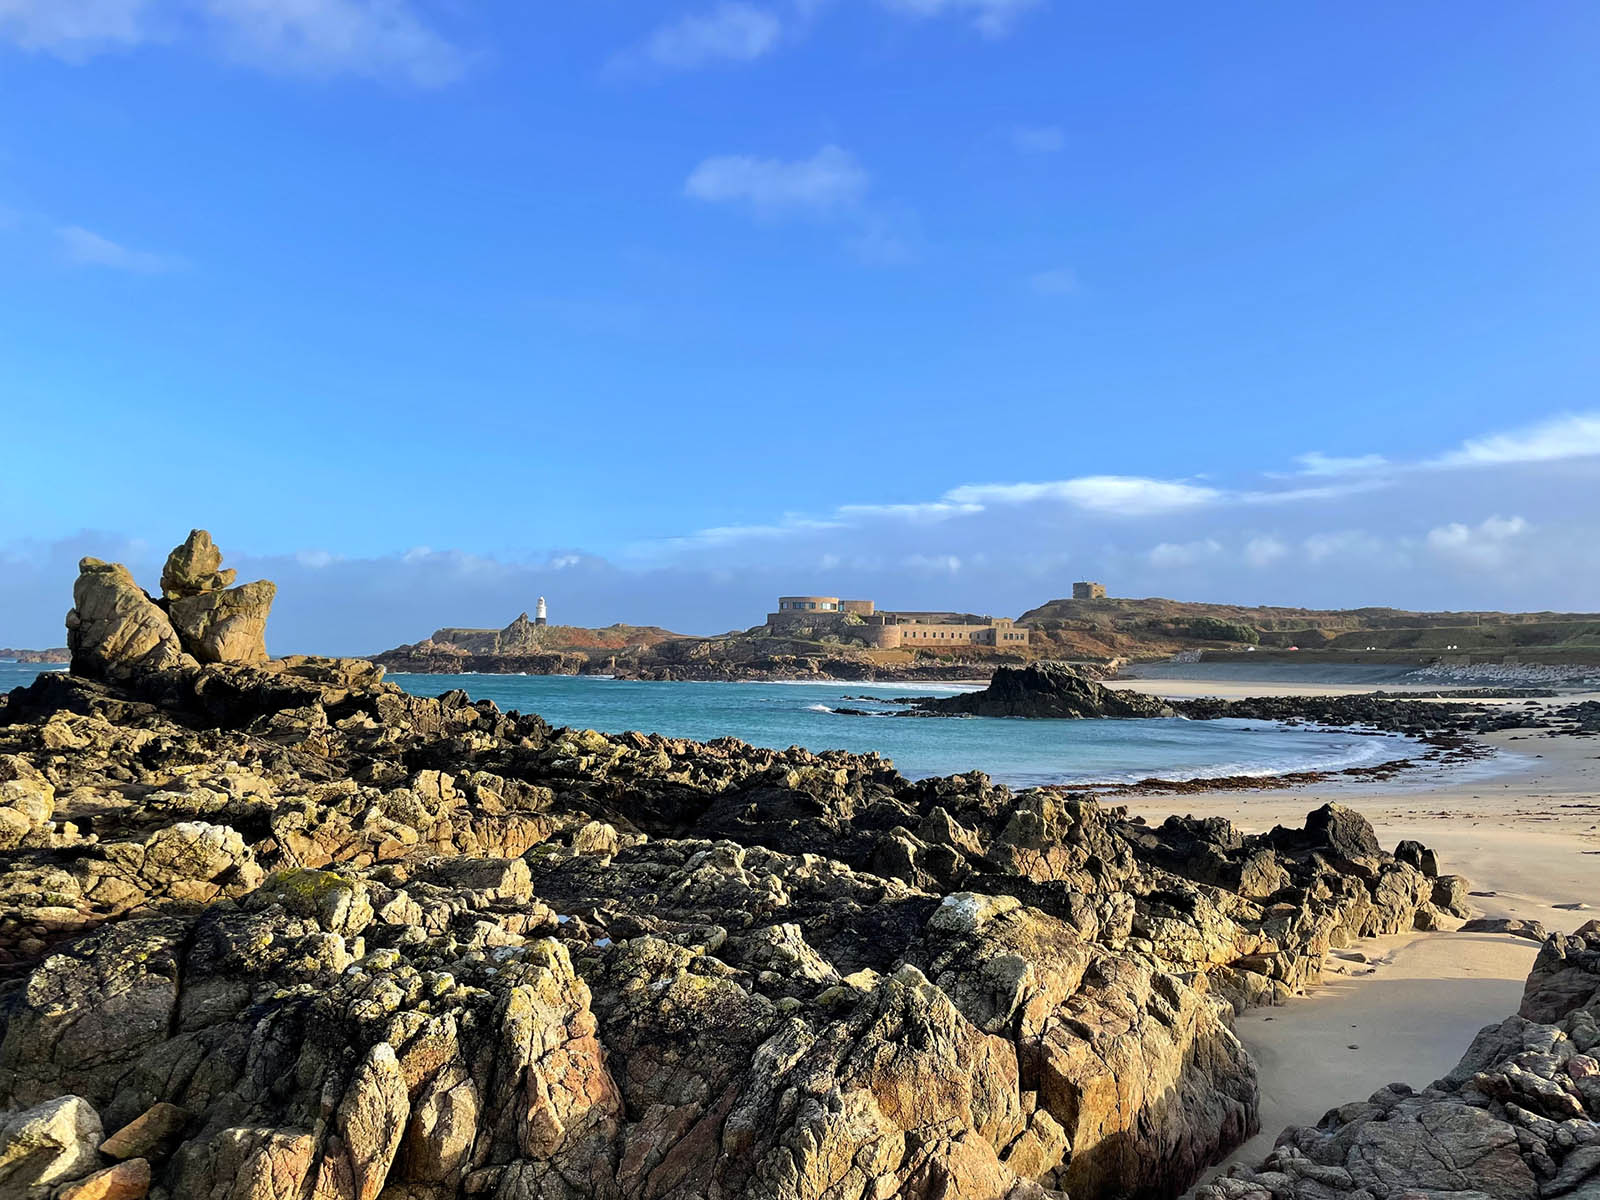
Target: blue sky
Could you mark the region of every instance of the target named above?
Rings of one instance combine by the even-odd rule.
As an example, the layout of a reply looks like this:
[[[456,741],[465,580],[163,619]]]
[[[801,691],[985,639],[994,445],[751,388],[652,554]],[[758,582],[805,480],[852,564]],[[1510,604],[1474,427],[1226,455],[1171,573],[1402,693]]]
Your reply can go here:
[[[757,622],[776,591],[864,592],[887,604],[1017,613],[1091,576],[1119,593],[1272,603],[1600,608],[1600,221],[1600,13],[1590,3],[1070,3],[1065,0],[744,0],[560,5],[523,0],[0,0],[0,394],[9,446],[0,482],[0,643],[54,644],[77,554],[123,557],[148,575],[191,525],[207,525],[239,566],[280,580],[274,649],[371,651],[448,623],[501,624],[544,592],[561,620],[653,622],[699,633]]]

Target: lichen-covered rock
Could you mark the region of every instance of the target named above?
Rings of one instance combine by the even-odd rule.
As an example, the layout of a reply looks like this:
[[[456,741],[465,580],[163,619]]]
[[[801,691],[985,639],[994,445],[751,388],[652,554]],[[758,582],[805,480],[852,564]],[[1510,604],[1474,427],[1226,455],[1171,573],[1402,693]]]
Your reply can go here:
[[[165,612],[141,590],[125,566],[84,557],[74,589],[74,606],[66,618],[68,646],[72,654],[72,672],[97,679],[173,668],[185,664],[185,651]]]
[[[25,1197],[47,1194],[51,1186],[83,1177],[100,1165],[96,1151],[102,1136],[101,1122],[93,1107],[80,1097],[66,1094],[19,1112],[0,1113],[0,1196]]]
[[[262,580],[223,590],[210,590],[172,600],[169,607],[171,620],[185,650],[201,663],[255,663],[267,659],[264,640],[265,626],[276,591],[275,583]]]
[[[160,581],[163,599],[170,601],[231,587],[237,577],[233,569],[221,570],[222,555],[207,530],[194,529],[184,542],[170,553],[164,567]]]
[[[1383,852],[1354,813],[1316,816],[1308,829],[1247,836],[1223,822],[1174,818],[1155,828],[1084,796],[1000,787],[980,774],[910,782],[879,757],[565,729],[451,692],[432,699],[404,695],[367,663],[292,658],[43,678],[0,701],[0,796],[17,815],[0,841],[0,965],[15,982],[0,1000],[0,1106],[18,1109],[77,1095],[115,1132],[82,1188],[129,1188],[146,1162],[152,1195],[210,1200],[546,1200],[676,1198],[1032,1200],[1173,1194],[1255,1126],[1255,1070],[1229,1027],[1233,1011],[1282,999],[1316,979],[1329,948],[1433,918],[1459,889]],[[166,579],[173,613],[228,604],[213,546],[197,534],[177,554]],[[1523,1069],[1483,1087],[1560,1104]]]

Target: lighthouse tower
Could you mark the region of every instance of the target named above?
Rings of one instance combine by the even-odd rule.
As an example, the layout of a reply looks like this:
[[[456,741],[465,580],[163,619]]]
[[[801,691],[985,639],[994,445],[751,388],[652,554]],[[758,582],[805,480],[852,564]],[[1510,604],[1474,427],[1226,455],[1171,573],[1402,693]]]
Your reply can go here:
[[[546,602],[544,597],[540,596],[537,601],[535,621],[533,622],[537,626],[547,626],[547,615]]]

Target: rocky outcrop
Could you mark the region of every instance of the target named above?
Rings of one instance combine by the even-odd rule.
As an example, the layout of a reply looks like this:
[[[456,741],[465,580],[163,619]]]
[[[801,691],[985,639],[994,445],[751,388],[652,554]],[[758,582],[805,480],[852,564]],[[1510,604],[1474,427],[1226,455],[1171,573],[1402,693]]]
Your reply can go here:
[[[208,591],[172,600],[169,606],[170,619],[185,649],[202,663],[263,661],[267,656],[264,641],[265,624],[277,588],[269,581],[256,581],[235,588]]]
[[[367,662],[297,658],[40,678],[0,704],[0,1000],[0,1127],[56,1132],[12,1137],[29,1193],[234,1200],[551,1200],[650,1197],[1090,1199],[1172,1196],[1257,1126],[1255,1068],[1231,1029],[1235,1011],[1282,1000],[1318,977],[1327,950],[1371,933],[1431,924],[1441,884],[1423,847],[1387,855],[1357,813],[1324,809],[1302,829],[1245,836],[1224,822],[1173,818],[1157,828],[1082,796],[998,787],[979,773],[911,783],[879,757],[565,729],[451,692],[430,700],[403,694]]]
[[[222,555],[207,530],[192,530],[185,542],[170,552],[160,580],[163,599],[171,601],[226,589],[234,584],[237,574],[233,569],[221,570]]]
[[[165,612],[140,589],[125,566],[85,557],[80,563],[80,572],[74,587],[74,606],[65,619],[73,672],[94,677],[110,677],[170,669],[186,664],[186,656],[179,638]]]
[[[917,701],[916,712],[925,715],[963,715],[1068,719],[1174,717],[1174,709],[1160,699],[1145,694],[1108,688],[1070,665],[1054,662],[1043,662],[1015,667],[998,667],[985,690]]]
[[[161,579],[162,598],[156,601],[141,590],[125,566],[83,558],[74,591],[74,606],[66,618],[73,673],[98,678],[127,678],[206,663],[249,663],[267,660],[263,633],[276,588],[267,580],[232,588],[235,571],[220,569],[221,555],[205,530],[195,530],[169,555]]]
[[[0,852],[0,949],[14,978],[0,1043],[0,1103],[17,1110],[76,1095],[152,1167],[153,1187],[175,1196],[511,1196],[672,1195],[693,1184],[721,1196],[1171,1194],[1256,1125],[1254,1069],[1229,1026],[1237,1008],[1280,1001],[1317,977],[1327,948],[1425,919],[1434,881],[1377,848],[1355,813],[1317,815],[1305,830],[1247,837],[1221,822],[1170,821],[1155,829],[1087,799],[995,787],[979,774],[910,784],[879,758],[565,730],[452,693],[431,701],[401,694],[360,663],[288,659],[265,668],[221,664],[116,683],[47,675],[0,707],[0,750],[52,791],[16,848]]]
[[[1392,1200],[1421,1196],[1453,1196],[1509,1200],[1600,1195],[1600,1019],[1600,926],[1592,923],[1573,936],[1554,936],[1544,945],[1528,979],[1519,1013],[1481,1031],[1453,1072],[1418,1092],[1404,1083],[1391,1084],[1365,1100],[1331,1110],[1317,1126],[1286,1129],[1271,1154],[1258,1168],[1240,1167],[1198,1189],[1199,1200]]]

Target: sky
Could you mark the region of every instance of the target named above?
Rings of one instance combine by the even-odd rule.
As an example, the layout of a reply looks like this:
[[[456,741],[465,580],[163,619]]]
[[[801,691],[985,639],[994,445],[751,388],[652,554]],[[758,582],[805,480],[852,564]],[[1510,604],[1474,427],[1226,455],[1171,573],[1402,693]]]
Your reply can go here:
[[[500,626],[547,595],[553,621],[653,623],[696,634],[757,625],[779,592],[860,595],[887,607],[1017,614],[1097,578],[1114,593],[1253,604],[1600,610],[1600,12],[1592,3],[1429,0],[1283,4],[1040,0],[0,0],[0,645],[57,646],[79,556],[124,560],[152,590],[166,550],[203,525],[242,573],[281,585],[268,640],[273,651],[370,653],[452,624]]]

